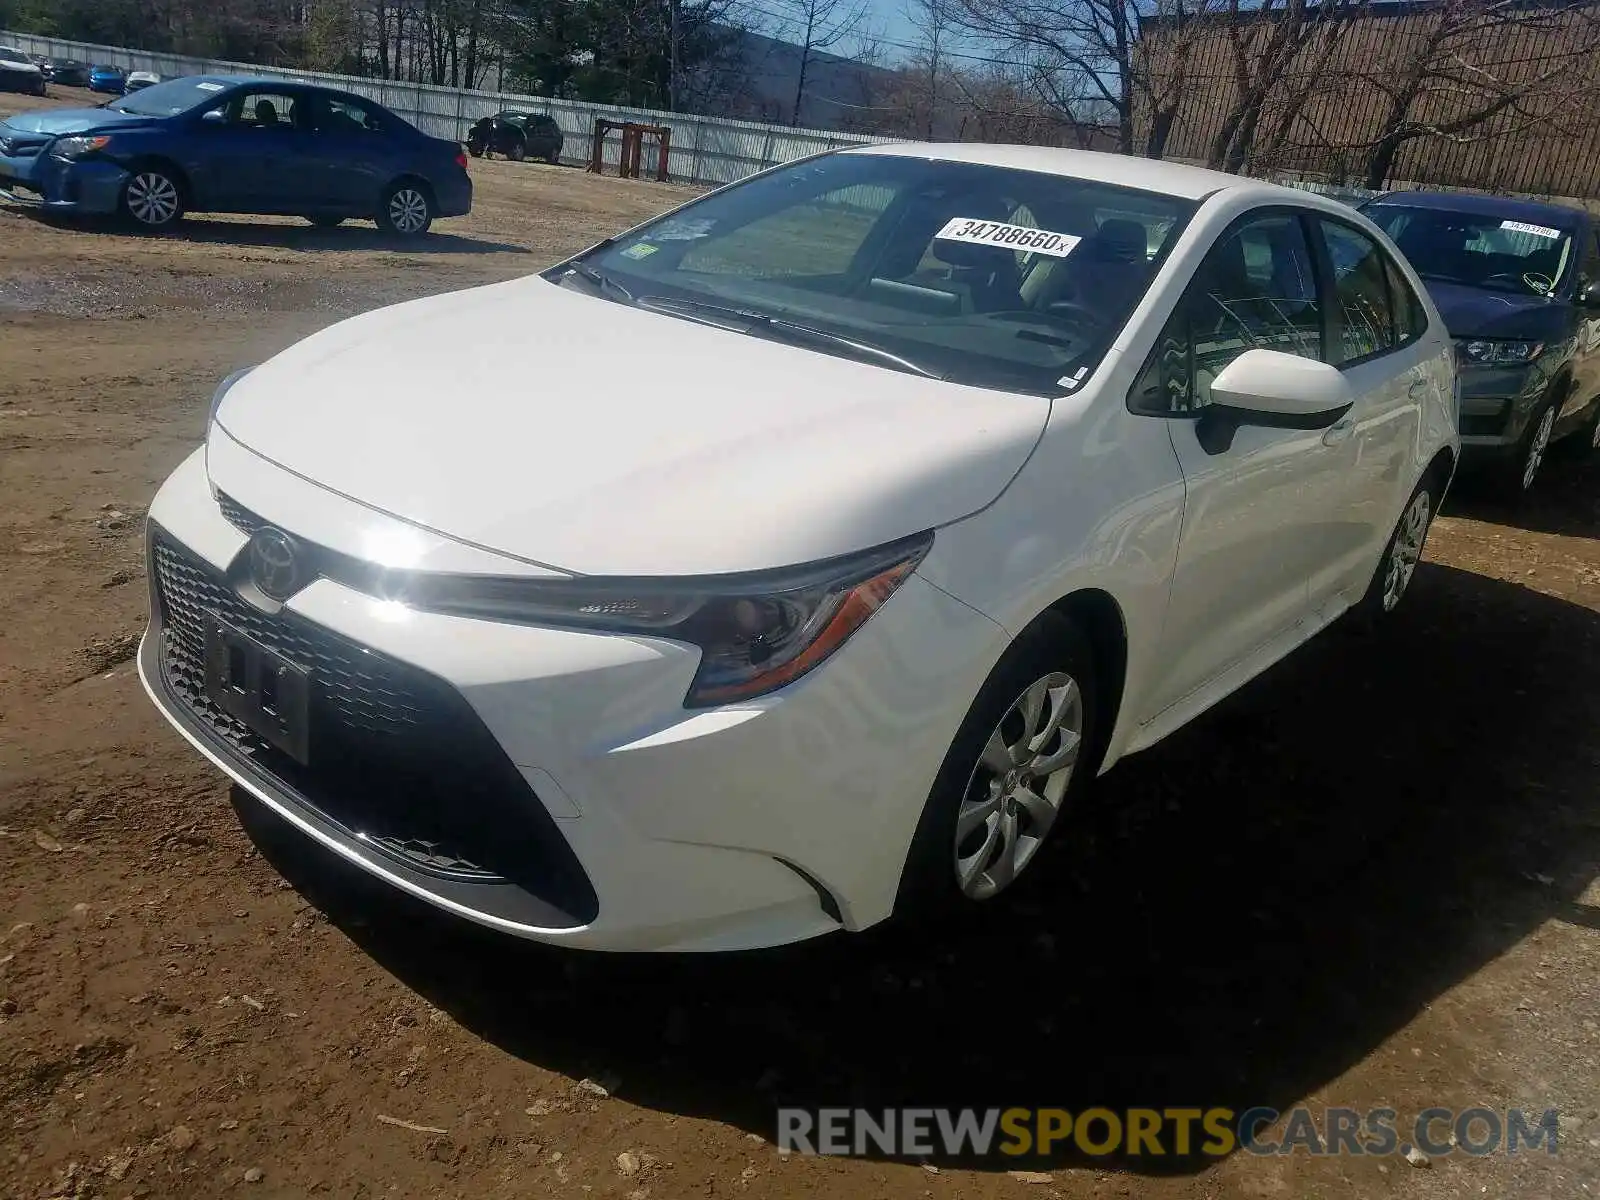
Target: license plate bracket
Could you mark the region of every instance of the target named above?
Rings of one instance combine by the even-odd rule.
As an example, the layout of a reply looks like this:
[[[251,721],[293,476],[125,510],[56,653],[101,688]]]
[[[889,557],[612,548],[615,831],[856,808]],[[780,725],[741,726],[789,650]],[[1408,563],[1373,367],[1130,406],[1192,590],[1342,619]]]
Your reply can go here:
[[[212,613],[207,613],[205,629],[206,690],[213,703],[301,765],[309,763],[309,717],[310,673]]]

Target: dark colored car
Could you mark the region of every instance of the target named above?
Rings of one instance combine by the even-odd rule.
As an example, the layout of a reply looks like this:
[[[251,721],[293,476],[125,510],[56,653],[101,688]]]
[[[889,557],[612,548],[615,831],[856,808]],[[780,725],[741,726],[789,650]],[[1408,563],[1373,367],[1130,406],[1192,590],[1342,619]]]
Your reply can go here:
[[[0,124],[0,185],[36,193],[44,210],[68,214],[120,214],[151,230],[171,226],[188,211],[299,215],[327,227],[349,218],[374,220],[381,228],[406,235],[422,235],[436,217],[462,216],[472,209],[472,184],[458,143],[425,135],[393,113],[366,99],[330,89],[282,81],[225,76],[196,76],[163,82],[98,108],[38,111],[15,116]]]
[[[9,47],[0,47],[0,91],[20,92],[43,97],[46,93],[46,79],[40,67],[25,52]]]
[[[1420,274],[1457,344],[1464,466],[1490,467],[1513,495],[1531,488],[1552,442],[1569,437],[1572,448],[1586,452],[1600,448],[1600,235],[1587,212],[1552,204],[1468,194],[1393,191],[1364,203],[1360,210],[1388,233]]]
[[[50,73],[51,81],[60,85],[86,88],[89,84],[89,65],[73,60],[58,59],[52,60]]]
[[[126,84],[126,73],[119,68],[97,65],[90,68],[88,78],[88,86],[91,91],[102,93],[122,94]]]
[[[468,152],[475,157],[481,157],[488,153],[501,153],[514,160],[520,161],[530,156],[543,159],[553,164],[559,163],[564,140],[563,133],[552,116],[508,109],[494,116],[482,118],[472,126],[467,139]]]

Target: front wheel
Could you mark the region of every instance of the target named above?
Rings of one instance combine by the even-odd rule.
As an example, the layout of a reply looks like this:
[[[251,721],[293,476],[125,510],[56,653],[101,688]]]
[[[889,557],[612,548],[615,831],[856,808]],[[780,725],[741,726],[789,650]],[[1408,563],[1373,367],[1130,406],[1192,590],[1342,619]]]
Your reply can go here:
[[[475,140],[469,140],[466,147],[469,154],[475,158],[483,158],[486,150],[486,142],[482,140]]]
[[[416,237],[425,234],[431,226],[434,216],[433,201],[427,190],[415,182],[403,181],[390,187],[384,195],[376,219],[380,229],[407,237]]]
[[[901,883],[896,914],[963,909],[1008,891],[1034,862],[1039,851],[1094,773],[1093,755],[1099,716],[1094,651],[1075,622],[1049,613],[1024,631],[996,666],[971,707],[943,762],[915,834]]]
[[[178,181],[163,168],[146,166],[135,169],[123,186],[121,204],[123,214],[138,225],[151,230],[166,229],[176,224],[184,214],[183,194]]]
[[[1557,403],[1553,397],[1546,400],[1530,420],[1513,459],[1502,469],[1501,490],[1510,500],[1519,500],[1532,490],[1549,451],[1557,415]]]

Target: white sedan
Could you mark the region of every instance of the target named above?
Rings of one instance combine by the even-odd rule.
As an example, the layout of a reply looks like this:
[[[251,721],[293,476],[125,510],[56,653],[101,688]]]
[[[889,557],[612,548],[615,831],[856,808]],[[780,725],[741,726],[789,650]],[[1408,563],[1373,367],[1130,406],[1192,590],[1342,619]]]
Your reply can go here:
[[[152,620],[138,659],[147,691],[174,726],[251,796],[314,842],[402,890],[484,925],[535,939],[601,949],[720,950],[769,945],[977,903],[1036,880],[1036,853],[1097,773],[1178,729],[1351,609],[1379,619],[1403,599],[1458,454],[1451,342],[1419,279],[1374,224],[1333,201],[1236,177],[1132,158],[1044,148],[915,145],[850,149],[765,172],[615,237],[544,274],[386,308],[337,324],[222,385],[204,443],[162,487],[149,513]]]

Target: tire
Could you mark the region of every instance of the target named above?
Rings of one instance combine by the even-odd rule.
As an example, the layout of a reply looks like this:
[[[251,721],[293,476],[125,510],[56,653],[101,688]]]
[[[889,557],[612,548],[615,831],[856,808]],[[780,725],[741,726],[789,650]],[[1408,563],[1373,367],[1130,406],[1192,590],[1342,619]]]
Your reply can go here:
[[[1549,454],[1558,408],[1556,397],[1553,393],[1546,398],[1530,417],[1525,430],[1510,461],[1500,469],[1499,489],[1505,498],[1512,501],[1519,501],[1531,491]]]
[[[434,218],[434,202],[431,194],[425,186],[413,180],[402,180],[393,184],[384,192],[376,218],[379,228],[387,232],[407,237],[419,237],[428,232]]]
[[[519,162],[525,160],[527,156],[527,147],[524,139],[518,138],[510,143],[506,149],[506,154],[509,159]]]
[[[551,165],[559,166],[561,163],[561,147],[557,145],[546,157],[546,161]]]
[[[325,229],[335,228],[343,224],[344,218],[329,214],[313,214],[306,217],[310,223],[318,228]]]
[[[484,157],[486,147],[484,143],[480,141],[469,140],[466,147],[469,154],[475,158],[480,158]]]
[[[185,212],[183,183],[171,169],[159,164],[143,164],[133,168],[122,188],[119,207],[124,218],[142,228],[154,231],[168,229],[179,223]]]
[[[1077,624],[1054,613],[1044,615],[1020,635],[993,670],[969,710],[941,766],[914,835],[897,898],[895,917],[966,911],[996,895],[1009,893],[1033,862],[1051,830],[1062,825],[1094,774],[1100,706],[1093,648]],[[1070,751],[1063,733],[1076,725],[1076,742]],[[1050,770],[1042,776],[1032,774],[1041,764]]]
[[[1369,631],[1397,608],[1408,591],[1441,499],[1444,481],[1438,471],[1430,471],[1413,491],[1390,538],[1365,594],[1352,611],[1353,627]]]

